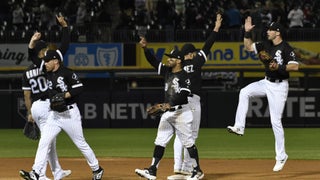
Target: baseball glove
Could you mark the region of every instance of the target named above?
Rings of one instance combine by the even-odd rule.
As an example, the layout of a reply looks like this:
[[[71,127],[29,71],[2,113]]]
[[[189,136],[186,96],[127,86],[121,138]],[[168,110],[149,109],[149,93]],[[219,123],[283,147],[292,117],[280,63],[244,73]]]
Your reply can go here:
[[[258,54],[258,56],[260,60],[264,65],[269,66],[269,63],[273,61],[274,61],[273,57],[267,52],[263,50],[264,51],[260,51]]]
[[[169,110],[171,106],[167,103],[158,103],[160,104],[156,104],[148,108],[147,109],[147,113],[151,116],[160,116],[164,113]]]
[[[35,124],[37,123],[31,122],[26,122],[26,123],[23,130],[23,134],[28,138],[33,140],[37,140],[40,139],[40,131],[37,125]]]
[[[59,93],[55,95],[50,99],[50,108],[55,111],[59,112],[63,112],[67,110],[67,106],[65,100],[65,93]]]

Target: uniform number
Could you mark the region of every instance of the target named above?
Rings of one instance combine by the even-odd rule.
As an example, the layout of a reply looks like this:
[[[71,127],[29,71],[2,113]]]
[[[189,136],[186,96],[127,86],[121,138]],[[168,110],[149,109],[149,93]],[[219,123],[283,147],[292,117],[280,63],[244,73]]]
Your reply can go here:
[[[35,94],[40,92],[44,92],[48,89],[47,82],[46,78],[42,76],[39,77],[35,79],[30,79],[29,82],[31,86],[32,92]]]

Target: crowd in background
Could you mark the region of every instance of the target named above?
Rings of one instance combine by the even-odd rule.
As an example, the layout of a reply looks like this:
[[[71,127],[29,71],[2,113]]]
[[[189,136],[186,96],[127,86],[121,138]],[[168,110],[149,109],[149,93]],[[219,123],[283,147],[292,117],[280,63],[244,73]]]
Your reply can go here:
[[[242,28],[245,17],[249,15],[253,17],[253,23],[258,28],[263,28],[272,21],[277,21],[282,23],[287,28],[320,28],[320,0],[217,0],[56,0],[52,1],[44,0],[11,0],[9,1],[0,1],[0,21],[1,31],[8,30],[50,30],[58,28],[55,21],[55,15],[60,13],[67,17],[68,22],[75,28],[85,27],[90,23],[102,23],[107,24],[114,30],[136,29],[142,27],[149,29],[165,30],[196,29],[211,29],[214,25],[215,14],[219,12],[223,13],[223,22],[222,29]]]

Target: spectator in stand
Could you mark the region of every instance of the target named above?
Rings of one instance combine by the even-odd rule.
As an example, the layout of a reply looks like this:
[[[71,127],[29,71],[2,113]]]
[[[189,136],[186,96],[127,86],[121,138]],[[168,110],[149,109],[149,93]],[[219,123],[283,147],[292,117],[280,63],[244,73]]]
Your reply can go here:
[[[43,4],[40,5],[40,30],[44,30],[48,29],[50,30],[52,25],[56,24],[55,17],[52,13],[52,11],[46,6],[47,5],[43,3]]]
[[[242,23],[240,24],[243,24],[244,20],[244,18],[250,15],[251,11],[251,5],[249,4],[249,0],[243,0],[239,1],[240,2],[236,1],[237,5],[237,6],[241,14],[242,19]]]
[[[162,29],[166,31],[166,41],[173,41],[174,39],[174,28],[176,21],[177,13],[176,15],[174,3],[172,0],[171,1],[163,0],[158,0],[157,7],[157,16],[158,22]]]
[[[185,27],[185,10],[186,12],[185,4],[185,0],[174,0],[175,5],[175,9],[177,16],[175,25],[175,29],[184,29]]]
[[[235,3],[233,2],[235,1],[231,1],[228,5],[228,7],[226,11],[225,12],[226,19],[227,23],[227,28],[232,29],[230,32],[230,36],[229,36],[231,41],[238,41],[240,40],[239,33],[240,28],[242,25],[242,17],[240,12],[237,8]]]
[[[77,10],[76,22],[77,26],[81,26],[80,27],[84,26],[85,22],[85,19],[87,15],[86,4],[84,1],[81,1]]]
[[[276,1],[275,3],[274,1],[274,6],[272,7],[274,7],[272,11],[272,14],[273,22],[277,22],[281,24],[282,24],[287,27],[287,14],[285,10],[286,9],[285,4],[283,1]]]
[[[191,2],[187,9],[186,10],[186,28],[189,29],[203,29],[204,27],[204,18],[200,11],[199,4],[198,2]]]
[[[145,2],[146,4],[145,0],[136,0],[135,3],[135,25],[139,28],[147,29],[147,27],[150,23],[151,22],[151,18],[149,12],[146,7]]]
[[[130,7],[126,7],[128,8],[121,9],[120,12],[119,22],[116,28],[117,29],[123,29],[121,30],[130,29],[134,29],[134,19],[132,18],[133,16],[133,9]]]
[[[16,4],[14,10],[12,12],[12,25],[17,28],[16,29],[20,30],[23,29],[24,19],[24,13],[22,8],[20,4]]]
[[[262,34],[262,19],[261,15],[262,11],[263,11],[261,2],[260,1],[256,1],[254,5],[254,7],[252,11],[251,12],[252,24],[256,25],[255,26],[255,27],[252,31],[252,39],[259,41],[261,40]]]
[[[290,12],[288,14],[288,19],[290,23],[289,24],[289,28],[302,28],[303,26],[304,14],[299,5],[300,4],[295,3],[294,6],[294,8],[290,10]]]
[[[7,23],[10,17],[10,5],[8,1],[0,1],[0,22],[1,22],[0,24],[2,24],[5,20]]]
[[[266,39],[267,39],[267,31],[271,22],[272,22],[272,15],[269,9],[271,9],[271,4],[269,2],[271,1],[267,1],[266,0],[265,5],[261,6],[263,7],[261,12],[260,15],[261,17],[262,31],[261,35],[263,40]]]
[[[304,6],[303,11],[305,19],[304,17],[304,27],[314,27],[315,25],[313,19],[314,19],[314,15],[312,9],[311,4],[307,3]]]
[[[74,5],[78,3],[78,0],[66,0],[63,7],[63,11],[66,17],[68,17],[68,23],[73,24],[75,24],[76,20],[77,13],[78,7]]]
[[[228,26],[226,27],[231,28],[240,28],[242,24],[242,19],[240,11],[238,10],[235,3],[233,2],[235,1],[231,1],[228,5],[228,7],[226,11],[225,10],[226,20],[228,24]]]
[[[151,17],[155,16],[156,6],[157,4],[157,0],[146,0],[146,8],[149,13]]]

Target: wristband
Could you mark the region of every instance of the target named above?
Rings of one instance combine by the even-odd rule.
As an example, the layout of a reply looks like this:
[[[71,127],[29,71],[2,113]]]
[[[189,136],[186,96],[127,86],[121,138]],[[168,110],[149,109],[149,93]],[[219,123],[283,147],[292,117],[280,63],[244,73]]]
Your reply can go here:
[[[250,39],[252,34],[251,31],[247,32],[248,31],[245,31],[244,36],[244,38],[246,38]]]

